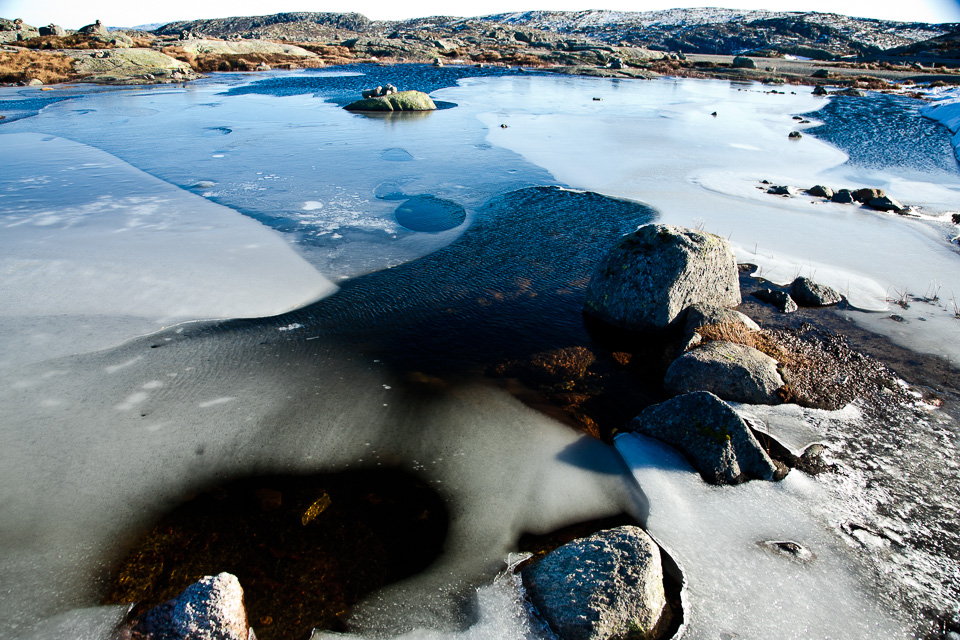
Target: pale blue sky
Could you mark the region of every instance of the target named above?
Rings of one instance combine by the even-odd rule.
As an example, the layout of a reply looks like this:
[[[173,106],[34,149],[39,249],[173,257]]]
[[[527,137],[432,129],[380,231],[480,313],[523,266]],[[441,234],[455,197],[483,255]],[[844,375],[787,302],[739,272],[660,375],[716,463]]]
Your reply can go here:
[[[248,15],[261,15],[287,11],[312,11],[359,12],[373,19],[398,19],[436,15],[476,16],[502,12],[538,9],[561,10],[577,10],[591,8],[636,11],[682,7],[704,6],[704,0],[522,0],[461,0],[453,4],[447,0],[411,0],[404,2],[377,0],[284,0],[268,2],[261,0],[165,0],[161,2],[132,2],[128,0],[95,0],[91,2],[79,2],[75,0],[0,0],[0,18],[21,18],[30,25],[41,26],[53,22],[68,28],[76,28],[99,19],[109,26],[126,26],[178,20]],[[916,0],[909,2],[881,0],[730,0],[720,6],[735,8],[835,12],[849,15],[907,21],[942,22],[960,22],[960,0]]]

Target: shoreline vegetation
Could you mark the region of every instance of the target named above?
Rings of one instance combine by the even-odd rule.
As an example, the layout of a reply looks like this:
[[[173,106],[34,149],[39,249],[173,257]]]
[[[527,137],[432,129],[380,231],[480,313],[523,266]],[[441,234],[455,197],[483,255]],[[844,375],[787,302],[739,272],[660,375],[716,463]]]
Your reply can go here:
[[[112,84],[155,84],[190,81],[215,72],[255,72],[273,69],[315,68],[356,63],[394,64],[418,63],[503,66],[566,74],[618,78],[650,78],[672,76],[783,84],[823,85],[855,90],[908,91],[915,85],[942,86],[960,84],[957,25],[925,25],[929,32],[913,30],[911,39],[897,38],[885,44],[912,44],[886,49],[868,43],[869,37],[842,42],[835,52],[810,46],[813,42],[797,24],[757,24],[744,21],[741,29],[768,30],[778,36],[729,52],[739,42],[750,43],[746,35],[717,33],[711,48],[699,41],[686,42],[679,36],[644,43],[646,27],[618,23],[620,41],[608,33],[566,32],[537,27],[532,23],[517,27],[508,20],[490,22],[498,16],[459,20],[438,17],[434,24],[416,20],[391,26],[372,23],[354,14],[303,14],[331,21],[339,17],[336,29],[323,24],[321,19],[290,14],[173,24],[150,31],[108,29],[98,21],[72,33],[54,24],[40,28],[0,17],[0,84],[34,86],[73,82]],[[257,30],[242,22],[259,20],[271,27]],[[838,21],[845,17],[828,14],[803,14]],[[357,24],[342,21],[353,15]],[[872,25],[875,31],[890,25]]]

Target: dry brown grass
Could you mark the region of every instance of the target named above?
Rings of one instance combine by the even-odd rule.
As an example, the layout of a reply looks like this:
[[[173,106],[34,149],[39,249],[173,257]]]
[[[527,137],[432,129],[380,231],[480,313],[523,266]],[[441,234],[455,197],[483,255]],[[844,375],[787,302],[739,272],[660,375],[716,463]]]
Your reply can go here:
[[[800,355],[784,348],[769,334],[763,331],[754,331],[740,323],[720,323],[697,328],[697,332],[705,342],[714,341],[725,341],[751,347],[775,359],[783,366],[795,369],[804,365],[805,361]]]
[[[15,52],[0,51],[0,82],[7,83],[13,83],[24,82],[35,78],[46,84],[52,84],[74,80],[80,76],[74,71],[73,61],[65,56],[54,53],[41,53],[29,50],[23,50]]]
[[[80,49],[84,50],[113,48],[114,45],[95,39],[91,36],[80,34],[74,34],[62,37],[54,36],[42,36],[21,41],[11,42],[7,44],[35,50],[72,49]]]

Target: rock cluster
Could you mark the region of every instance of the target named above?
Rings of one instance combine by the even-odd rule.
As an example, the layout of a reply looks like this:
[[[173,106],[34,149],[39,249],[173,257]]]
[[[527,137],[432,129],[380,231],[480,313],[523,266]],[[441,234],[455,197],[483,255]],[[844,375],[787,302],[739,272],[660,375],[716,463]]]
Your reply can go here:
[[[364,99],[371,98],[388,96],[397,93],[397,89],[393,84],[388,84],[384,86],[377,86],[376,88],[362,91],[361,94]]]
[[[771,185],[766,181],[761,181],[761,189],[765,189],[768,194],[793,197],[803,193],[815,197],[823,198],[835,203],[847,204],[856,202],[878,211],[893,212],[900,214],[908,214],[910,209],[894,199],[886,195],[883,189],[876,188],[844,189],[835,190],[823,185],[816,185],[807,189],[802,189],[789,185]],[[789,137],[800,137],[799,132],[792,132]]]
[[[563,640],[607,640],[613,638],[650,638],[669,615],[664,589],[662,568],[659,548],[643,530],[634,526],[622,526],[572,541],[556,549],[522,573],[524,583],[535,607],[554,633]]]

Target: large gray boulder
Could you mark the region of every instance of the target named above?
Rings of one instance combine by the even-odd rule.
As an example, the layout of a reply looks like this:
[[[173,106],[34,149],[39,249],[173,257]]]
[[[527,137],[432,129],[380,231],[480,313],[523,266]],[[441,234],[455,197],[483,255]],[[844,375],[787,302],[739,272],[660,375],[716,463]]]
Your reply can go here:
[[[628,330],[653,332],[675,327],[684,319],[680,316],[690,305],[700,303],[726,307],[736,307],[741,301],[736,261],[730,245],[724,238],[705,232],[670,225],[649,224],[623,237],[599,262],[587,288],[584,308],[587,313],[608,323]]]
[[[778,468],[762,448],[744,421],[731,406],[706,390],[683,395],[649,407],[627,424],[627,430],[656,438],[679,449],[706,481],[715,484],[734,484],[750,479],[776,479],[781,476]]]
[[[755,61],[748,57],[744,56],[735,56],[732,63],[734,68],[751,69],[756,69],[757,67]]]
[[[557,548],[532,567],[523,572],[523,579],[532,601],[553,632],[562,640],[604,640],[612,638],[649,638],[667,609],[659,549],[643,530],[634,526],[623,526],[599,532],[586,538],[578,539]]]
[[[726,341],[716,340],[689,351],[674,361],[667,370],[664,383],[666,389],[675,394],[684,394],[696,391],[708,391],[728,401],[756,404],[777,404],[781,402],[776,392],[785,384],[777,370],[777,360],[751,347]]]
[[[389,95],[376,97],[365,98],[347,105],[345,109],[353,111],[429,111],[437,108],[432,99],[425,93],[418,91],[401,91]]]
[[[841,302],[842,298],[838,292],[832,288],[825,285],[819,284],[809,278],[803,277],[798,277],[791,283],[790,294],[797,304],[806,307],[821,307],[833,305]]]
[[[154,608],[142,615],[133,627],[134,637],[152,640],[256,640],[253,631],[249,626],[243,601],[243,591],[236,576],[228,573],[222,573],[216,576],[207,576],[190,586],[178,597]]]
[[[51,36],[62,37],[66,36],[66,31],[60,26],[52,23],[45,27],[40,27],[38,31],[40,36]]]

